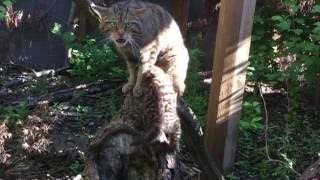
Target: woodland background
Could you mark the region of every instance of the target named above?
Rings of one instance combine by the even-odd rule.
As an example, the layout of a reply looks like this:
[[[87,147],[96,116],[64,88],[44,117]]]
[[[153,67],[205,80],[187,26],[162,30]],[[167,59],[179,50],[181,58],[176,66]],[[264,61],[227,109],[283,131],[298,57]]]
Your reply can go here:
[[[94,19],[90,18],[84,8],[82,1],[46,0],[15,1],[3,0],[0,7],[0,86],[0,178],[20,177],[31,178],[64,178],[77,176],[83,170],[83,153],[89,139],[93,137],[97,129],[118,111],[122,101],[122,96],[119,90],[120,84],[126,80],[125,64],[120,61],[113,47],[105,44],[104,37],[98,32]],[[319,159],[320,147],[320,119],[319,115],[320,91],[320,0],[257,0],[245,95],[240,126],[236,163],[233,169],[226,175],[226,179],[296,179],[312,164]],[[190,51],[191,60],[188,74],[186,100],[200,120],[202,127],[205,127],[212,62],[219,10],[219,0],[205,0],[199,1],[189,0],[189,10],[184,13],[190,18],[180,17],[187,20],[180,25],[185,35],[186,43]],[[57,101],[39,108],[30,108],[30,103],[48,96],[57,96],[72,92],[71,101],[63,101],[64,95]],[[104,90],[85,94],[82,90],[93,86],[100,80],[111,82]],[[156,2],[164,6],[178,18],[174,13],[176,7],[183,8],[178,1],[171,2],[163,0]],[[191,161],[189,170],[195,177],[201,172],[197,164]],[[110,5],[111,1],[95,1],[101,5]],[[56,75],[42,69],[56,69]],[[80,84],[89,85],[81,89]],[[313,177],[320,178],[319,172]]]

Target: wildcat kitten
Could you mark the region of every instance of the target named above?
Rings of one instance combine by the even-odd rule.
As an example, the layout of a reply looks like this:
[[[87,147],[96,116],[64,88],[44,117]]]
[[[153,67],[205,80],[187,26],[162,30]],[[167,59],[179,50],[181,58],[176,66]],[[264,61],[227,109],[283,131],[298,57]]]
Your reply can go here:
[[[143,132],[144,142],[150,143],[157,139],[161,142],[168,144],[168,148],[172,151],[178,150],[181,132],[180,125],[180,119],[177,113],[177,94],[174,89],[171,79],[162,69],[154,65],[153,64],[146,72],[142,74],[142,80],[141,84],[142,96],[138,97],[133,96],[129,93],[124,102],[121,112],[121,119],[130,120],[135,128]]]
[[[181,96],[183,95],[185,88],[184,80],[185,81],[188,65],[189,57],[188,52],[184,44],[180,30],[177,24],[168,12],[158,5],[137,0],[128,0],[126,1],[118,2],[108,8],[95,5],[91,2],[91,8],[99,17],[101,31],[107,35],[115,44],[119,52],[123,57],[126,60],[129,73],[129,79],[122,89],[123,93],[126,93],[132,89],[134,94],[137,96],[141,96],[141,88],[142,74],[146,72],[154,64],[163,69],[172,79],[176,92]]]
[[[177,94],[174,89],[171,79],[161,68],[153,65],[143,74],[141,86],[142,96],[138,97],[134,96],[133,92],[129,92],[126,96],[119,115],[116,116],[104,126],[99,129],[95,137],[88,147],[88,151],[85,155],[86,166],[84,175],[91,179],[159,179],[148,176],[144,176],[144,173],[132,174],[129,172],[135,172],[135,167],[142,168],[145,166],[157,167],[161,175],[158,177],[172,177],[160,179],[176,179],[174,171],[167,171],[176,168],[177,163],[176,159],[176,155],[179,150],[179,145],[181,133],[180,123],[180,119],[177,112]],[[146,161],[141,162],[144,157]]]

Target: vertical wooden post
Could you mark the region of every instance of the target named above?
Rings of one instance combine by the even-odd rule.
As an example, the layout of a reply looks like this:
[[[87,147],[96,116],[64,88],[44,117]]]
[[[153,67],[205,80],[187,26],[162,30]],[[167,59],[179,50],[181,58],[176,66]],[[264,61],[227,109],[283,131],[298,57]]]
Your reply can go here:
[[[189,14],[189,8],[190,0],[171,0],[172,6],[172,14],[174,18],[177,22],[179,26],[184,38],[186,38],[187,30],[187,26]]]
[[[218,28],[213,68],[213,79],[211,87],[206,130],[206,142],[208,149],[218,162],[221,169],[225,171],[232,167],[234,163],[238,128],[241,112],[242,99],[245,85],[246,68],[249,54],[252,27],[256,0],[222,0],[221,5]]]

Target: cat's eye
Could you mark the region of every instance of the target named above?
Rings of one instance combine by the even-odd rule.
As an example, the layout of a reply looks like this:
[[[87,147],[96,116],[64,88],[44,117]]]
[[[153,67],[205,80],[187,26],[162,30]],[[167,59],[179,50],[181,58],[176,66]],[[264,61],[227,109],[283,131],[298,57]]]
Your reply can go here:
[[[113,22],[109,21],[111,22],[106,22],[106,25],[110,27],[111,28],[115,28],[117,26],[116,22]]]
[[[125,27],[129,27],[133,24],[130,22],[126,22],[125,25]]]

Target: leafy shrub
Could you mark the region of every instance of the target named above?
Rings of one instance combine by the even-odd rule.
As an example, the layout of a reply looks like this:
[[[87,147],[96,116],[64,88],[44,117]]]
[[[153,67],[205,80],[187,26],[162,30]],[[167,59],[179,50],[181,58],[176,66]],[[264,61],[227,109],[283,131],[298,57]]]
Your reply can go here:
[[[91,81],[99,79],[108,79],[121,78],[125,77],[126,71],[121,67],[121,62],[116,54],[109,45],[103,43],[101,44],[97,43],[96,39],[88,36],[80,40],[76,40],[75,34],[68,32],[61,32],[61,25],[55,24],[51,32],[63,38],[66,47],[70,48],[71,54],[71,61],[72,69],[71,74],[77,79],[87,81]]]
[[[5,18],[7,10],[9,9],[7,8],[10,8],[12,4],[14,1],[15,0],[3,0],[2,3],[2,5],[0,5],[0,20]]]
[[[0,122],[2,121],[6,123],[10,128],[15,128],[16,124],[16,123],[18,120],[22,120],[26,118],[31,112],[31,110],[27,107],[25,103],[15,106],[9,106],[2,109],[0,109]]]
[[[282,4],[290,10],[276,10],[272,7],[266,6],[258,9],[255,17],[251,51],[249,72],[248,74],[249,80],[257,82],[266,81],[272,85],[281,84],[286,81],[293,82],[300,80],[300,84],[307,88],[314,89],[315,82],[318,81],[320,70],[319,51],[320,53],[320,24],[317,13],[320,11],[320,5],[318,1],[310,13],[305,15],[301,14],[301,10],[299,5],[299,1],[295,0],[284,0]]]
[[[199,49],[195,48],[189,50],[190,60],[189,64],[188,75],[186,81],[186,95],[185,99],[188,103],[199,119],[202,126],[203,128],[205,125],[205,121],[208,105],[208,92],[203,86],[201,83],[201,79],[199,74],[201,62],[200,60],[203,54]]]
[[[319,56],[320,44],[320,25],[319,18],[320,6],[319,1],[315,1],[313,8],[309,13],[304,13],[299,5],[300,1],[296,0],[282,0],[278,6],[278,9],[267,5],[257,9],[254,24],[247,80],[252,83],[257,84],[264,83],[269,85],[273,88],[281,88],[287,91],[279,100],[279,105],[267,104],[267,108],[269,112],[275,107],[285,106],[281,111],[282,114],[270,114],[268,134],[268,146],[266,146],[264,113],[263,109],[263,105],[257,92],[245,98],[243,106],[242,117],[240,123],[240,129],[235,170],[229,175],[230,179],[294,179],[298,177],[292,168],[301,173],[309,165],[316,160],[319,152],[319,141],[311,137],[320,136],[319,124],[315,122],[313,115],[309,112],[305,112],[307,107],[300,107],[304,105],[301,101],[306,96],[312,96],[316,85],[319,80],[320,66]],[[277,162],[267,156],[266,149],[267,147],[271,158],[275,158]],[[277,97],[272,97],[272,99],[277,99]]]

